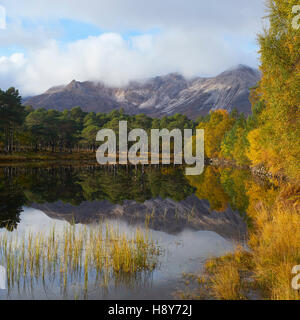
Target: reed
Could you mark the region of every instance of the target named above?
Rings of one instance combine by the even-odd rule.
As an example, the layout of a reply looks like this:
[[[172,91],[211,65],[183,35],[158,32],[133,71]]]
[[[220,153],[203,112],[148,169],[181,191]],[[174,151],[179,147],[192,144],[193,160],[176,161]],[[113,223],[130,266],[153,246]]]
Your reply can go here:
[[[300,290],[295,290],[292,286],[292,279],[294,276],[292,273],[293,266],[300,265],[300,234],[299,230],[300,222],[300,186],[299,185],[286,185],[281,191],[276,201],[268,205],[260,203],[257,203],[255,212],[251,215],[253,226],[248,244],[250,252],[243,250],[239,246],[235,253],[219,258],[210,259],[206,264],[206,273],[208,276],[204,279],[205,287],[209,293],[209,296],[218,299],[252,299],[254,294],[256,298],[261,298],[273,300],[300,300]]]
[[[54,227],[48,234],[27,232],[20,237],[17,232],[13,233],[4,232],[0,236],[0,264],[6,266],[8,287],[19,286],[22,280],[28,282],[59,278],[62,287],[66,288],[71,281],[82,282],[86,290],[91,278],[95,278],[103,287],[107,286],[111,279],[129,277],[135,277],[139,274],[153,271],[157,265],[160,252],[158,245],[152,239],[148,230],[144,231],[138,229],[130,235],[120,232],[119,228],[107,223],[89,227],[70,225],[64,228],[63,232],[57,232]]]

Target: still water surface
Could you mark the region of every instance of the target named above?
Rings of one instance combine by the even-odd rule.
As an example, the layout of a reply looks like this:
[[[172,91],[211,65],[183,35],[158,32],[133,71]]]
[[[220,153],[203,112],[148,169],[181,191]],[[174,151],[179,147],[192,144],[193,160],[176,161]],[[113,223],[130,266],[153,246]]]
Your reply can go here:
[[[103,221],[107,221],[121,231],[129,235],[139,228],[150,233],[153,240],[161,250],[155,270],[135,275],[129,282],[121,279],[110,279],[106,287],[92,273],[86,286],[83,279],[70,279],[66,288],[61,286],[60,276],[32,281],[27,280],[0,290],[0,299],[173,299],[175,291],[184,287],[182,274],[201,271],[205,260],[213,256],[219,256],[232,251],[237,241],[244,242],[247,237],[247,228],[251,223],[246,213],[251,205],[251,190],[268,190],[271,186],[261,181],[255,181],[247,171],[233,169],[208,167],[200,177],[185,177],[183,169],[170,167],[160,168],[148,168],[141,170],[120,169],[113,171],[97,167],[54,167],[50,168],[12,168],[0,169],[0,235],[6,233],[10,236],[17,234],[21,237],[29,232],[48,234],[55,225],[56,232],[62,232],[66,226],[73,225],[91,228]],[[6,266],[5,256],[1,256],[1,265]]]

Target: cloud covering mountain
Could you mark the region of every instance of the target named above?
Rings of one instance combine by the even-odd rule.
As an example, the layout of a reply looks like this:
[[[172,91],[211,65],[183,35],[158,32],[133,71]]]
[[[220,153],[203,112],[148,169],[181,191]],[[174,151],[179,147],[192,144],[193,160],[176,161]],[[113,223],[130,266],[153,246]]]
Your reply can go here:
[[[52,108],[60,110],[70,109],[79,105],[84,111],[103,112],[108,112],[115,109],[123,108],[127,113],[132,114],[144,113],[150,116],[157,117],[179,113],[185,114],[191,118],[207,114],[210,110],[221,109],[231,110],[236,107],[240,112],[249,114],[251,110],[249,98],[249,89],[254,86],[258,82],[260,75],[258,71],[244,65],[240,65],[235,68],[230,69],[213,78],[202,78],[198,77],[191,79],[187,79],[181,75],[174,73],[164,76],[160,76],[139,82],[135,81],[126,86],[117,88],[107,86],[102,83],[72,81],[69,85],[55,87],[51,88],[43,94],[25,100],[24,104],[31,105],[36,108]]]
[[[242,1],[238,0],[219,1],[179,0],[128,1],[120,0],[87,0],[83,2],[78,0],[55,0],[51,1],[29,0],[25,1],[13,0],[1,0],[7,11],[7,29],[0,31],[0,87],[4,89],[13,85],[20,89],[23,96],[40,94],[54,85],[66,83],[72,79],[80,81],[100,81],[108,86],[117,87],[127,85],[130,81],[143,79],[176,72],[187,78],[214,76],[233,65],[241,63],[257,68],[257,57],[256,34],[261,28],[261,18],[263,14],[263,0]]]

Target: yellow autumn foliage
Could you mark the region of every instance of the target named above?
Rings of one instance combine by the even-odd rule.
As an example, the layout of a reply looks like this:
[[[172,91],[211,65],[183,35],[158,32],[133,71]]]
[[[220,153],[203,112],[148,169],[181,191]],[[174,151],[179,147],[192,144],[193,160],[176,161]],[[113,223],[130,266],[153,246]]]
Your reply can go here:
[[[253,165],[263,164],[268,170],[274,174],[283,175],[296,180],[300,179],[300,32],[292,27],[292,20],[294,16],[292,12],[293,6],[300,3],[296,0],[290,0],[286,1],[278,0],[267,0],[268,7],[270,26],[264,33],[259,36],[261,63],[260,69],[262,73],[262,78],[256,91],[256,98],[264,102],[266,106],[259,119],[259,129],[249,133],[250,148],[248,155]]]

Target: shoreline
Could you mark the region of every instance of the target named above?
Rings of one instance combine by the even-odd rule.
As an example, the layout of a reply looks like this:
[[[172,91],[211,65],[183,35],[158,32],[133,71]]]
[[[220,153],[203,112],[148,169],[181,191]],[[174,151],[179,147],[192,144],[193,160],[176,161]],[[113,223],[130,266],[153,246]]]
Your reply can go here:
[[[91,151],[74,151],[73,153],[65,152],[53,152],[45,151],[43,152],[38,152],[18,153],[6,154],[0,153],[0,168],[7,167],[31,166],[34,165],[40,166],[41,165],[61,165],[78,163],[79,162],[83,165],[89,165],[102,166],[97,163],[96,157],[96,153]],[[228,167],[234,168],[242,170],[247,170],[251,171],[252,175],[264,179],[274,179],[286,183],[288,182],[288,178],[284,176],[274,175],[266,170],[263,166],[256,166],[252,167],[249,165],[237,165],[234,160],[221,159],[217,158],[205,158],[205,166]],[[144,166],[151,165],[150,161],[149,164]],[[168,165],[173,165],[172,162]]]

